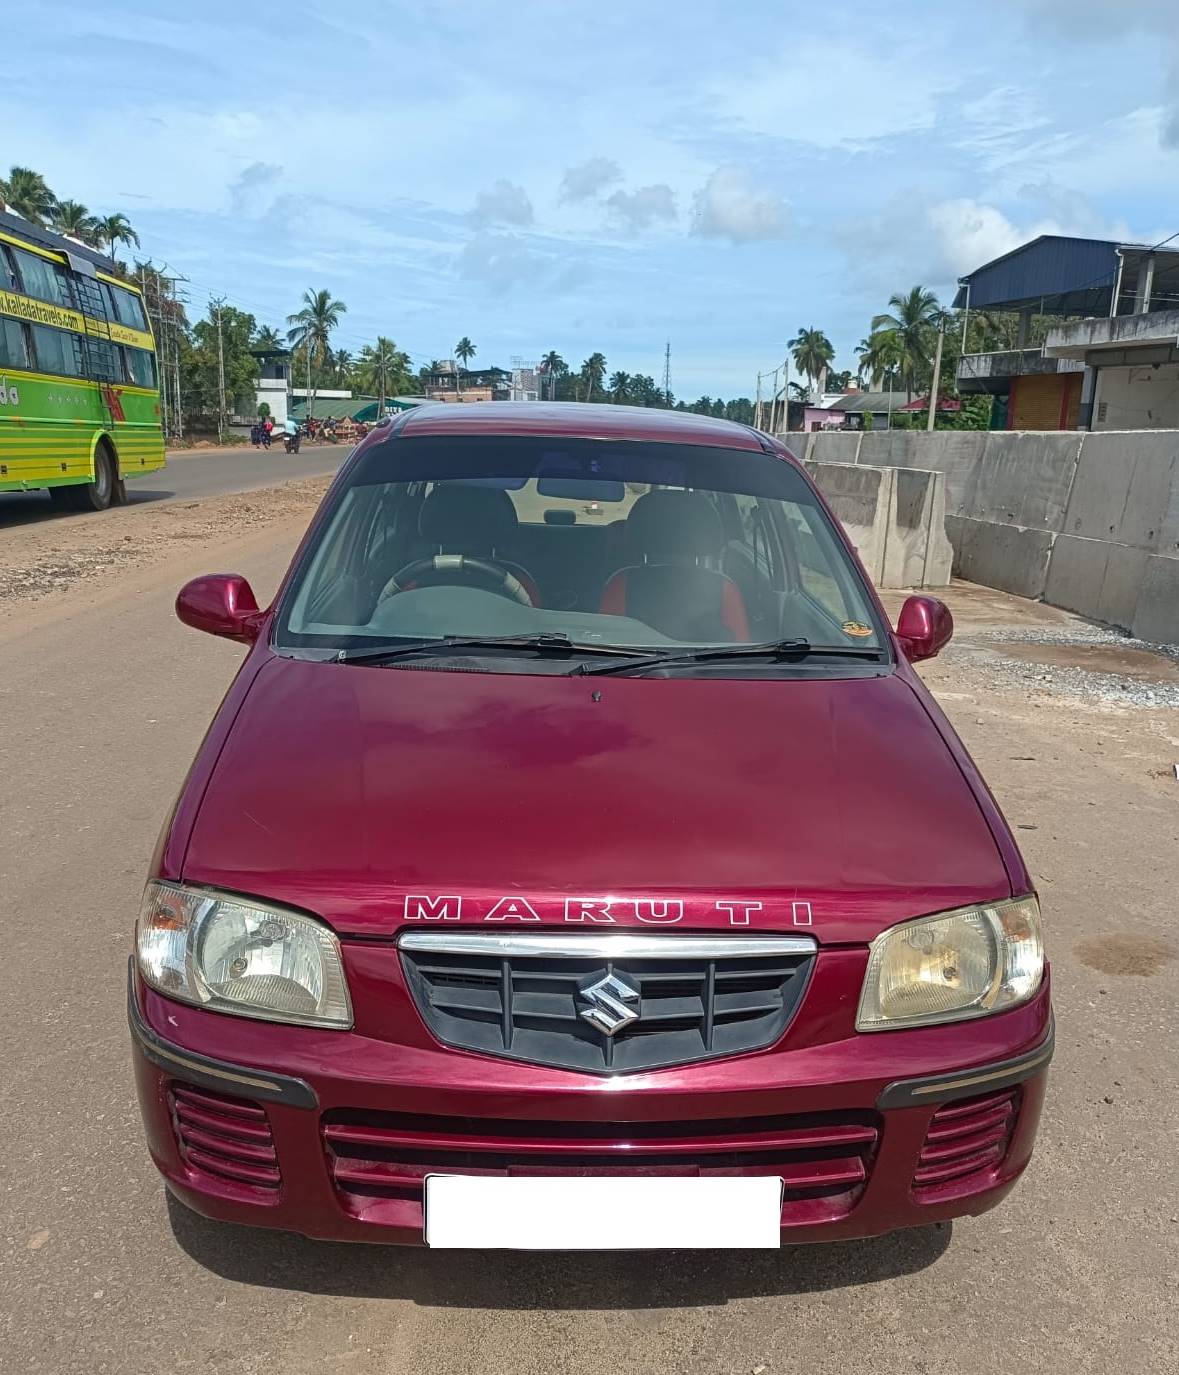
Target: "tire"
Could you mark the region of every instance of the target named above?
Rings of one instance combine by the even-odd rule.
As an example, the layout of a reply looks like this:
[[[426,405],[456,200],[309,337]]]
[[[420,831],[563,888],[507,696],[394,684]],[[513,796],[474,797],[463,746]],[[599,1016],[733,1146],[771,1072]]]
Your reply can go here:
[[[55,489],[63,492],[62,502],[71,509],[79,511],[98,512],[105,510],[110,506],[115,495],[117,481],[113,455],[106,443],[101,443],[95,452],[95,478],[92,482]]]

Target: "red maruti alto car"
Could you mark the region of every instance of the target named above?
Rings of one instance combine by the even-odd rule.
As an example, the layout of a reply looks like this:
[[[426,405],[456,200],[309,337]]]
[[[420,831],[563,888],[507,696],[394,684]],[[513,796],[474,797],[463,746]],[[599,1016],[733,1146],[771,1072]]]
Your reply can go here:
[[[128,997],[135,1070],[151,1155],[174,1195],[202,1215],[335,1239],[500,1247],[754,1246],[872,1235],[992,1208],[1029,1163],[1054,1037],[1036,896],[1011,834],[971,760],[911,666],[950,639],[950,612],[931,597],[910,597],[893,632],[847,540],[802,468],[777,441],[735,424],[651,409],[504,403],[421,407],[377,428],[351,455],[324,500],[269,611],[238,575],[198,578],[177,599],[183,622],[250,645],[163,832],[138,921]]]

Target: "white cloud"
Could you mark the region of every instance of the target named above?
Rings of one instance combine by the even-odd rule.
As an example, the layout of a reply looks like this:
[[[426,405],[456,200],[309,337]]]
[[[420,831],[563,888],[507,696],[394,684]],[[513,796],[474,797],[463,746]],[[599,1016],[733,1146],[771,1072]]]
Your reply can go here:
[[[604,157],[595,157],[566,169],[561,183],[560,198],[565,201],[578,202],[597,197],[609,186],[623,179],[621,170],[616,162]]]
[[[704,237],[729,238],[735,243],[784,238],[792,228],[792,215],[786,203],[774,193],[759,189],[745,170],[731,166],[716,169],[702,188],[695,194],[692,233]]]
[[[605,202],[614,216],[630,231],[637,232],[657,222],[674,220],[677,215],[675,195],[671,187],[665,184],[654,184],[631,191],[620,190],[613,193]]]
[[[477,222],[485,224],[498,223],[519,226],[531,225],[534,217],[532,204],[524,188],[503,178],[497,180],[491,188],[480,191],[476,196],[473,216]]]
[[[547,268],[547,261],[517,235],[486,233],[475,237],[463,247],[458,259],[459,273],[468,280],[482,284],[492,296],[506,295],[516,287],[529,283],[536,284]]]
[[[282,166],[258,161],[247,166],[229,185],[230,208],[234,214],[261,215],[273,201],[276,188],[283,171]]]
[[[827,148],[863,148],[886,138],[933,127],[940,98],[959,84],[937,52],[924,52],[922,42],[908,30],[899,42],[895,33],[878,48],[858,47],[846,35],[795,39],[774,54],[734,68],[735,75],[714,82],[708,92],[715,112],[751,133]]]

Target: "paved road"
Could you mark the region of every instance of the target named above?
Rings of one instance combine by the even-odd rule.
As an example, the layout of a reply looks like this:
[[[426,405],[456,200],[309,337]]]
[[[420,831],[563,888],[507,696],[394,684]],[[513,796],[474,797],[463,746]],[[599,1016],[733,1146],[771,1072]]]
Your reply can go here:
[[[244,492],[274,485],[278,482],[333,473],[351,450],[348,445],[305,445],[298,455],[287,456],[279,443],[268,452],[246,446],[220,450],[194,451],[171,455],[166,469],[126,483],[130,504],[182,499],[195,499],[218,494]],[[46,492],[0,494],[0,528],[62,517],[51,505]]]
[[[145,1154],[130,1081],[124,1013],[125,964],[134,914],[156,832],[241,651],[180,627],[169,610],[177,582],[210,566],[208,553],[184,547],[166,570],[139,575],[70,615],[33,616],[0,649],[0,901],[0,1091],[0,1368],[25,1375],[420,1375],[478,1370],[493,1375],[625,1372],[629,1375],[954,1375],[1040,1373],[1158,1375],[1179,1369],[1176,1314],[1179,963],[1150,955],[1141,933],[1170,936],[1179,877],[1179,797],[1149,775],[1131,725],[981,693],[970,667],[938,661],[936,684],[1020,831],[1047,903],[1059,1020],[1058,1053],[1039,1152],[1028,1177],[1006,1207],[978,1220],[866,1242],[767,1253],[531,1256],[333,1246],[208,1224],[168,1204]],[[261,597],[271,590],[299,532],[293,528],[243,538],[213,560],[251,575]],[[1114,927],[1125,941],[1111,965],[1094,939]]]

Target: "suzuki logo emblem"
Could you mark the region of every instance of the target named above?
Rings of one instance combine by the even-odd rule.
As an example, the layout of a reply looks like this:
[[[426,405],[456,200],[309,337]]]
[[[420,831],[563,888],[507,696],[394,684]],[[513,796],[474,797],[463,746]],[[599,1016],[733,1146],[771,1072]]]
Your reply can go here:
[[[631,982],[616,974],[610,973],[578,989],[579,999],[585,1005],[579,1008],[579,1016],[608,1036],[614,1036],[618,1031],[639,1019],[640,992]]]

